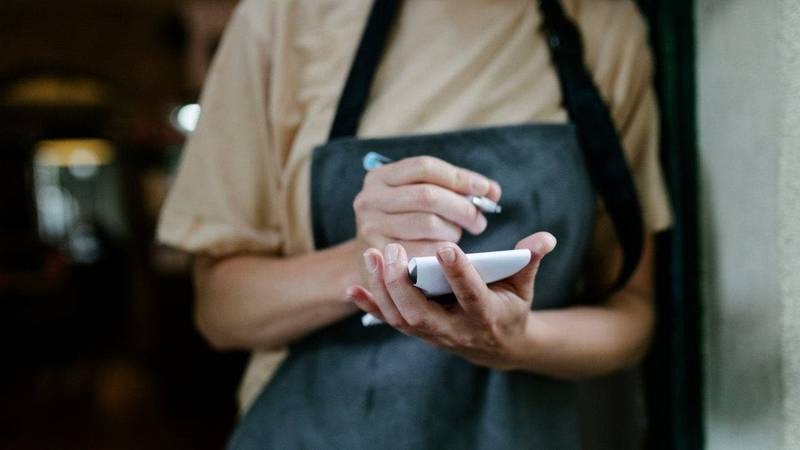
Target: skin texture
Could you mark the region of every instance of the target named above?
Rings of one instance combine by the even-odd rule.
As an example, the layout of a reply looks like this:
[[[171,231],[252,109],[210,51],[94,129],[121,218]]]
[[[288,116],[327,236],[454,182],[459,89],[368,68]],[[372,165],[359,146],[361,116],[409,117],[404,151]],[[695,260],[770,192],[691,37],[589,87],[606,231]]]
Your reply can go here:
[[[357,237],[336,247],[304,255],[282,258],[259,255],[235,255],[217,259],[202,256],[195,259],[194,272],[197,293],[195,319],[201,333],[217,349],[274,349],[360,310],[372,313],[404,333],[446,349],[474,363],[502,370],[523,370],[572,380],[602,374],[637,364],[647,351],[653,326],[652,285],[652,238],[647,238],[641,263],[626,287],[601,304],[548,311],[531,311],[537,266],[556,244],[550,233],[539,232],[522,239],[516,247],[529,249],[533,256],[529,265],[516,275],[488,286],[482,282],[457,245],[463,230],[479,235],[486,227],[485,217],[462,196],[466,194],[484,195],[497,202],[501,196],[500,186],[494,181],[431,157],[403,159],[370,172],[353,204],[356,215]],[[427,301],[411,284],[407,274],[407,261],[412,256],[437,254],[459,302],[449,309]],[[606,271],[591,270],[597,277],[586,281],[589,289],[598,289],[612,280],[621,259],[619,250],[610,254],[590,255],[588,264]]]

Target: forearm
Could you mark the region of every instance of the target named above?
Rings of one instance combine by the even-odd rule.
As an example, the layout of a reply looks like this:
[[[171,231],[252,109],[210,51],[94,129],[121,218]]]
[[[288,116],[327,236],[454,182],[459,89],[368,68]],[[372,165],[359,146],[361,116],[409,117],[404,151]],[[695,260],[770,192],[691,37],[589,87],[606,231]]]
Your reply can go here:
[[[199,258],[195,264],[196,295],[195,320],[200,331],[213,346],[220,349],[264,349],[279,348],[304,335],[356,312],[357,308],[346,299],[345,289],[359,280],[359,268],[354,255],[357,250],[354,240],[329,249],[294,257],[281,258],[252,255],[234,256],[221,259]]]
[[[516,364],[519,369],[563,379],[580,379],[609,373],[636,365],[648,351],[654,321],[650,294],[633,291],[621,291],[613,296],[606,304],[598,306],[582,306],[558,310],[532,311],[527,322],[525,335],[517,350]]]

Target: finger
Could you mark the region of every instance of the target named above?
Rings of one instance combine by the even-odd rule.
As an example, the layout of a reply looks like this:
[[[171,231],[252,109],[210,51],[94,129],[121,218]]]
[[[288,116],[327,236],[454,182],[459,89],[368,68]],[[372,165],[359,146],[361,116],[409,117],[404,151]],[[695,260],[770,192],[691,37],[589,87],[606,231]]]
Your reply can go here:
[[[347,298],[363,311],[385,322],[385,320],[373,297],[370,292],[363,287],[359,286],[351,286],[347,291]]]
[[[492,180],[490,186],[489,192],[486,195],[486,197],[495,202],[499,202],[502,195],[502,188],[498,182]]]
[[[386,262],[384,276],[385,285],[392,299],[408,325],[415,330],[424,334],[437,334],[441,333],[440,329],[446,325],[445,310],[439,305],[429,301],[418,289],[413,286],[409,277],[407,266],[408,262],[405,250],[398,244],[390,244],[385,248]]]
[[[384,214],[378,211],[371,211],[361,216],[356,216],[356,223],[357,235],[363,238],[366,245],[365,250],[368,248],[383,248],[388,242],[392,242],[383,233],[382,222],[378,219]]]
[[[383,282],[384,274],[384,261],[381,253],[377,249],[371,248],[364,253],[365,262],[368,273],[368,287],[375,304],[378,308],[383,319],[387,323],[396,328],[402,328],[406,326],[405,322],[390,297]]]
[[[437,252],[437,258],[444,274],[462,308],[472,315],[484,318],[488,317],[488,306],[489,290],[477,271],[460,248],[455,245],[449,244],[440,248]]]
[[[487,223],[485,216],[467,199],[463,196],[441,187],[431,184],[416,184],[402,186],[389,189],[363,191],[359,194],[354,202],[354,209],[356,213],[363,214],[369,211],[377,210],[387,213],[408,213],[419,212],[436,214],[444,219],[454,223],[473,234],[479,234],[485,230]]]
[[[421,156],[408,158],[383,166],[368,173],[368,177],[377,178],[385,184],[392,186],[398,186],[417,183],[427,183],[434,184],[458,193],[476,195],[486,195],[490,189],[491,180],[484,176],[475,172],[455,166],[440,159],[428,156]]]
[[[448,242],[444,241],[418,240],[416,241],[402,241],[402,245],[407,254],[407,258],[411,258],[421,256],[435,256],[437,250]]]
[[[516,244],[515,249],[529,249],[531,252],[531,259],[525,267],[507,280],[517,295],[530,301],[533,297],[533,293],[535,278],[543,258],[555,248],[557,243],[556,238],[551,234],[547,232],[538,232],[523,239]]]
[[[400,213],[396,214],[383,214],[382,217],[376,218],[376,223],[380,223],[382,228],[382,234],[395,240],[428,240],[457,242],[460,240],[462,233],[461,227],[434,214],[426,213]]]

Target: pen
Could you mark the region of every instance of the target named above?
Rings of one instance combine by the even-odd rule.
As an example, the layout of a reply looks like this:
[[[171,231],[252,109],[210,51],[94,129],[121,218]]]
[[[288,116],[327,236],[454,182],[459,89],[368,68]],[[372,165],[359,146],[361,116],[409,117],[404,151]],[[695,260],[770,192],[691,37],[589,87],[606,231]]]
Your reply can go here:
[[[502,207],[485,196],[467,195],[466,198],[475,206],[484,213],[491,213],[496,214],[501,212]],[[390,158],[375,152],[369,152],[363,158],[362,163],[365,170],[369,171],[387,164],[393,162]]]

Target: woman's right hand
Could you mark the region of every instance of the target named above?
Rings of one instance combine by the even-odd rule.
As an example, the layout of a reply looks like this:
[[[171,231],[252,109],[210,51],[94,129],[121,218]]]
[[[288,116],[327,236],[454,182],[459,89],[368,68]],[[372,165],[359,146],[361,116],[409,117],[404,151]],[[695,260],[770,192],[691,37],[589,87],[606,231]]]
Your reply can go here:
[[[360,252],[370,248],[382,249],[390,242],[400,243],[408,252],[410,257],[436,254],[437,249],[445,242],[458,243],[464,230],[474,234],[480,234],[485,230],[487,222],[485,216],[464,195],[485,196],[496,202],[500,200],[501,190],[498,183],[472,171],[454,166],[440,159],[428,156],[408,158],[385,165],[368,172],[361,190],[353,202]]]

